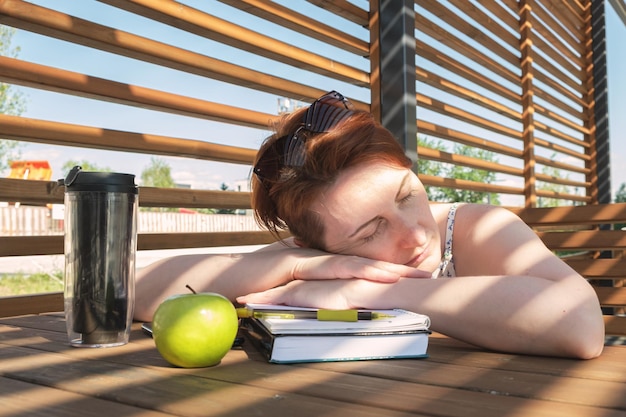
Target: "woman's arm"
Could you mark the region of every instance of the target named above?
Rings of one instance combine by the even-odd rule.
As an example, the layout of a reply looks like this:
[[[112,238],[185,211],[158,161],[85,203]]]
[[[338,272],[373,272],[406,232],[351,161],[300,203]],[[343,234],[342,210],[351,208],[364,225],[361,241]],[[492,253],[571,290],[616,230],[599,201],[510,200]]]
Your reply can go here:
[[[458,276],[506,275],[519,276],[533,276],[555,281],[568,279],[585,280],[546,247],[534,231],[516,215],[509,210],[499,207],[480,205],[465,205],[460,207],[457,216],[457,223],[455,227],[453,252]]]
[[[432,329],[452,337],[489,349],[518,353],[583,358],[593,358],[601,353],[604,340],[604,327],[596,296],[592,288],[584,281],[567,280],[558,282],[530,276],[482,276],[451,279],[423,280],[403,279],[395,283],[380,283],[362,280],[308,281],[295,281],[285,286],[238,298],[240,302],[285,304],[335,309],[350,308],[364,308],[377,309],[402,308],[428,315],[432,321]]]
[[[237,254],[219,255],[203,254],[176,256],[159,261],[137,271],[135,306],[135,320],[150,321],[158,305],[168,296],[188,292],[187,284],[197,292],[216,292],[234,301],[238,296],[279,286],[294,280],[351,278],[355,277],[384,282],[393,282],[403,277],[428,278],[430,273],[401,265],[352,256],[334,255],[319,251],[279,244],[270,246],[256,252]]]
[[[550,252],[531,229],[516,216],[506,209],[467,205],[458,210],[453,249],[458,278],[429,280],[404,280],[385,284],[355,280],[340,282],[295,282],[283,287],[241,298],[239,302],[266,302],[332,308],[403,308],[429,315],[434,330],[485,348],[520,353],[590,358],[600,354],[604,341],[604,326],[598,300],[594,290],[583,278]]]
[[[472,277],[495,276],[498,284],[484,289],[481,300],[494,296],[495,314],[503,313],[501,319],[512,335],[508,340],[497,341],[494,348],[501,346],[508,351],[517,345],[522,346],[531,354],[536,349],[579,357],[594,357],[601,352],[604,341],[604,326],[600,306],[595,292],[585,279],[556,256],[547,248],[532,229],[510,211],[499,207],[469,205],[463,207],[461,229],[464,233],[454,238],[460,250],[455,251],[460,274]],[[479,341],[488,347],[491,342],[483,336]],[[533,321],[524,324],[526,316]],[[508,303],[501,309],[499,303]]]

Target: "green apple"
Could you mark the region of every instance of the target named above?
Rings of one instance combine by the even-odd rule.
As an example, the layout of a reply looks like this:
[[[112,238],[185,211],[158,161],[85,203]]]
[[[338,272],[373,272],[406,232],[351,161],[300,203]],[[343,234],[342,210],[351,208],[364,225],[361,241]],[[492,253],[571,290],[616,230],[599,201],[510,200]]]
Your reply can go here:
[[[232,303],[222,295],[214,293],[192,293],[171,296],[161,303],[158,307],[153,318],[153,335],[156,346],[159,352],[167,361],[173,365],[187,368],[212,366],[218,364],[232,346],[238,330],[238,319],[236,311]]]

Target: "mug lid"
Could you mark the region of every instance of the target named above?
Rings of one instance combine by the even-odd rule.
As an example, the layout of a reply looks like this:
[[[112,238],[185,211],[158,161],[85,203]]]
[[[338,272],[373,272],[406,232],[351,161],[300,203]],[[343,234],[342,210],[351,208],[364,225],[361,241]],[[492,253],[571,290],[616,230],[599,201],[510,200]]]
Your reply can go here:
[[[59,179],[58,182],[66,187],[66,191],[98,191],[117,192],[138,193],[137,187],[134,181],[135,176],[131,174],[104,172],[98,172],[82,171],[82,167],[78,166],[74,166],[67,175],[65,179]]]

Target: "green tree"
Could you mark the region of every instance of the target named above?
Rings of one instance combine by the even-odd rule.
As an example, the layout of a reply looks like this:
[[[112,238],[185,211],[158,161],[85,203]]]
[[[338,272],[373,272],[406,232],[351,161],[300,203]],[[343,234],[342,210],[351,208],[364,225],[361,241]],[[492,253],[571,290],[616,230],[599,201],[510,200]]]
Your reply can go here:
[[[13,87],[4,83],[0,83],[0,113],[3,114],[17,116],[22,115],[26,108],[26,102],[24,97],[19,91],[15,91]],[[4,139],[0,139],[0,171],[7,169],[12,161],[20,159],[21,155],[21,142]],[[11,47],[12,38],[15,32],[14,28],[0,25],[0,55],[15,58],[19,55],[20,47]]]
[[[223,209],[219,209],[215,212],[218,214],[236,214],[236,210],[234,209],[227,209],[221,208]],[[229,189],[228,185],[224,183],[223,182],[220,186],[220,190],[224,191],[228,191]]]
[[[441,162],[424,159],[418,157],[418,172],[419,174],[440,177],[444,174],[444,166]],[[442,151],[446,151],[446,147],[440,139],[432,139],[422,136],[418,136],[417,140],[418,144],[418,148],[426,148]],[[441,188],[432,186],[425,185],[425,187],[429,200],[434,201],[440,201],[442,195]],[[418,155],[419,157],[419,149],[418,150]]]
[[[568,186],[561,184],[539,181],[536,188],[540,190],[550,191],[562,194],[567,194],[571,193],[570,188]],[[544,197],[537,197],[537,207],[555,207],[564,205],[566,200],[556,198]],[[543,166],[541,172],[553,178],[560,178],[569,179],[569,175],[563,176],[562,172],[558,168],[547,166]],[[552,154],[551,160],[555,160],[556,154]]]
[[[79,166],[85,171],[111,172],[112,170],[108,167],[101,167],[95,164],[89,162],[85,160],[80,161],[76,160],[67,160],[62,167],[63,174],[67,174],[74,166]]]
[[[616,194],[614,201],[614,202],[618,203],[619,202],[626,202],[626,183],[622,183]]]
[[[164,188],[174,188],[175,184],[171,174],[171,168],[164,159],[152,156],[150,165],[142,171],[141,175],[142,185],[146,186]]]
[[[439,201],[456,202],[500,204],[498,194],[481,191],[447,188],[441,188],[442,195]],[[449,178],[460,179],[478,183],[489,184],[495,182],[496,178],[496,172],[485,170],[466,167],[459,165],[450,165],[444,174]],[[498,162],[493,152],[470,146],[461,144],[454,144],[454,153],[460,155],[490,162]]]
[[[175,184],[171,174],[171,168],[163,158],[153,157],[151,159],[150,165],[141,172],[141,180],[143,186],[166,188],[174,188]],[[175,212],[179,210],[175,208],[141,208],[141,210],[148,211],[171,212]]]

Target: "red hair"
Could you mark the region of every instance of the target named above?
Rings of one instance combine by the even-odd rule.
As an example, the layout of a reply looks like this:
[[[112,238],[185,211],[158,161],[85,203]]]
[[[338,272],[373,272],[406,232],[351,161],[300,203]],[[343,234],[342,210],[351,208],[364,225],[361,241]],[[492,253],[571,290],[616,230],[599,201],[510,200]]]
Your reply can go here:
[[[325,189],[332,185],[340,173],[347,168],[376,161],[387,163],[391,166],[410,168],[413,163],[405,154],[403,149],[389,131],[376,122],[371,114],[361,111],[356,111],[351,116],[334,127],[329,132],[319,133],[309,133],[307,137],[304,164],[297,167],[282,167],[276,181],[262,183],[254,174],[252,181],[252,204],[257,222],[277,236],[280,230],[289,229],[292,235],[309,248],[324,249],[324,227],[318,215],[310,209]],[[275,126],[275,134],[266,139],[256,156],[255,165],[260,157],[276,140],[295,131],[300,125],[305,108],[283,117]]]

